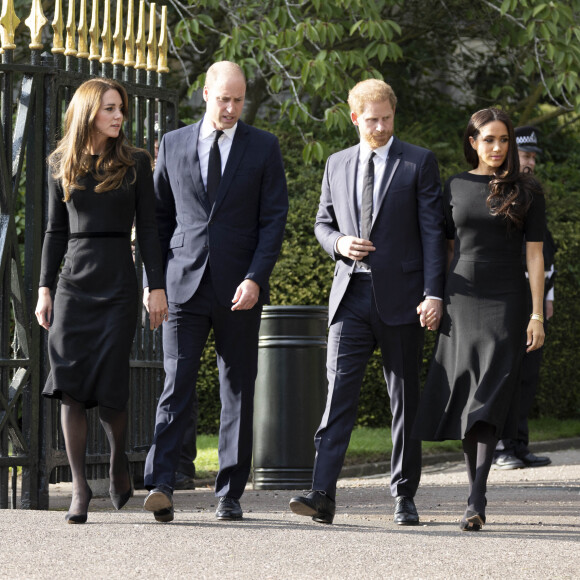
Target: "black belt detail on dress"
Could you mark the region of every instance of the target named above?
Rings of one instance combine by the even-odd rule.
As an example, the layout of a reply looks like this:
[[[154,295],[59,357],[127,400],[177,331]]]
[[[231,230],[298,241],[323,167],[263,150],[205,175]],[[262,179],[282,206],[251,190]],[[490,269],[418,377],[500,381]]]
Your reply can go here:
[[[127,238],[129,239],[131,235],[130,232],[80,232],[76,233],[69,233],[69,239],[99,238]]]

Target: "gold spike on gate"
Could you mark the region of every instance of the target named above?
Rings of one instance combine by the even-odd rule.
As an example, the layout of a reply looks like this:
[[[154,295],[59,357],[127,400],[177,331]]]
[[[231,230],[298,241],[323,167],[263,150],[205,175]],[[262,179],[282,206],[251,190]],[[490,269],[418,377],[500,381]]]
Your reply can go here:
[[[103,23],[103,30],[101,35],[102,43],[102,55],[100,61],[102,63],[111,63],[113,59],[110,46],[111,46],[111,29],[110,6],[110,0],[105,0],[105,5]]]
[[[54,54],[64,54],[64,42],[63,31],[64,27],[62,5],[62,0],[55,0],[55,9],[54,18],[52,22],[53,34],[53,45],[51,51]]]
[[[3,0],[3,8],[0,17],[0,30],[2,33],[2,50],[12,50],[16,48],[14,41],[15,30],[20,23],[20,19],[16,15],[13,0]]]
[[[64,51],[65,56],[76,56],[77,52],[76,47],[75,8],[75,0],[69,0],[69,6],[67,22],[66,26],[67,36],[66,34],[65,53]]]
[[[155,13],[156,3],[150,3],[150,14],[149,35],[147,43],[148,52],[147,55],[147,71],[151,71],[155,72],[157,69],[157,49],[156,26],[156,11]]]
[[[135,60],[135,46],[134,23],[134,0],[128,0],[127,25],[125,40],[125,66],[134,67],[136,63]]]
[[[89,57],[87,38],[88,29],[87,22],[87,9],[86,4],[87,0],[81,0],[80,6],[80,10],[78,28],[78,50],[77,57],[85,59]],[[93,0],[96,2],[98,0]]]
[[[41,0],[33,0],[30,14],[25,23],[30,30],[31,40],[29,47],[32,50],[42,50],[44,46],[41,39],[42,37],[42,30],[48,21],[43,12]]]
[[[116,20],[115,31],[113,37],[114,52],[113,57],[113,65],[124,65],[123,52],[123,0],[117,0]]]
[[[99,18],[98,0],[93,0],[91,20],[91,24],[89,30],[90,42],[89,61],[100,61],[99,44],[100,33]]]
[[[137,44],[135,69],[139,70],[146,69],[146,50],[145,27],[145,0],[140,0],[138,20],[138,29],[136,43]]]
[[[159,54],[157,72],[160,73],[168,73],[169,69],[167,65],[167,52],[168,48],[167,27],[167,6],[162,6],[161,21],[160,35],[159,44]]]

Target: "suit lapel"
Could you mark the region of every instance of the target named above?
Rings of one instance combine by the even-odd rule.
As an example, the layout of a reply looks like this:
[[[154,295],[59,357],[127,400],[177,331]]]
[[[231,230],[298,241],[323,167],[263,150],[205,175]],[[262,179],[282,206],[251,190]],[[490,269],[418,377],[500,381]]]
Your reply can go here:
[[[212,213],[215,213],[218,209],[226,195],[245,151],[248,140],[248,131],[247,127],[242,121],[238,121],[238,125],[235,132],[234,137],[223,174],[216,195],[216,200],[212,209]]]
[[[193,184],[193,193],[209,215],[211,209],[202,178],[198,153],[197,147],[201,125],[201,121],[192,126],[193,130],[189,134],[185,148],[186,154],[189,157],[193,151],[193,160],[192,160],[186,164],[190,166],[190,172]]]
[[[386,198],[390,186],[394,176],[401,161],[402,155],[402,147],[400,141],[395,137],[390,148],[387,163],[379,192],[376,209],[373,213],[373,225]]]
[[[353,230],[356,234],[357,238],[359,234],[357,203],[356,194],[356,180],[358,161],[360,150],[360,146],[354,146],[352,154],[345,164],[345,176],[349,213],[351,217]]]

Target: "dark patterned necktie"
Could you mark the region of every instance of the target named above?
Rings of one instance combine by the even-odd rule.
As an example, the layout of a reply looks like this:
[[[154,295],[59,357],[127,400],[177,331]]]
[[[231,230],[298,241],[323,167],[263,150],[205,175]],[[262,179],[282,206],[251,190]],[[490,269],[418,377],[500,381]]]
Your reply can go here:
[[[360,237],[369,241],[372,224],[373,203],[374,181],[374,160],[375,152],[371,152],[363,177],[363,183],[361,199],[361,218]],[[365,256],[359,264],[361,268],[368,269],[369,256]]]
[[[373,203],[374,181],[374,160],[375,152],[371,152],[363,178],[363,184],[361,200],[361,224],[360,237],[363,239],[368,240],[370,236],[372,221]]]
[[[210,204],[213,206],[216,198],[217,192],[221,178],[221,156],[218,143],[219,139],[224,132],[220,130],[216,130],[210,150],[208,165],[207,184],[206,190]]]

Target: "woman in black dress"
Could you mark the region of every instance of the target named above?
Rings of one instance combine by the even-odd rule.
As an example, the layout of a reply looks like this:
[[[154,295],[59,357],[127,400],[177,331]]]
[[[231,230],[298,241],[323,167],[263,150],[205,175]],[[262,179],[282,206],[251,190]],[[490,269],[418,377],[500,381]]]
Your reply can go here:
[[[545,216],[545,204],[540,185],[528,174],[520,173],[518,154],[512,123],[505,112],[492,108],[479,111],[471,117],[464,138],[464,151],[466,159],[473,169],[450,178],[445,184],[444,200],[450,265],[445,290],[445,311],[439,330],[436,346],[415,425],[415,435],[424,440],[462,439],[469,483],[468,506],[459,526],[464,531],[478,531],[485,524],[486,486],[497,438],[509,436],[503,429],[518,423],[507,420],[508,414],[515,411],[513,403],[517,400],[518,376],[523,354],[541,347],[544,341],[543,314],[543,287],[544,277],[542,247]],[[532,312],[526,312],[526,279],[520,257],[525,236],[526,257],[533,302]]]
[[[167,316],[162,262],[156,226],[151,160],[148,152],[129,146],[122,131],[128,104],[127,92],[118,82],[97,77],[84,83],[76,91],[66,112],[64,137],[49,158],[48,224],[43,247],[39,297],[35,313],[39,324],[49,331],[48,348],[51,371],[43,392],[45,396],[61,399],[61,421],[72,477],[73,495],[66,521],[70,523],[85,523],[92,494],[85,475],[85,459],[88,427],[86,409],[96,406],[110,445],[110,495],[115,509],[121,509],[132,495],[132,486],[125,446],[129,389],[129,357],[138,314],[138,288],[131,248],[131,230],[134,223],[151,290],[148,305],[151,328],[159,326]],[[63,257],[64,263],[59,278],[53,305],[51,294]]]

